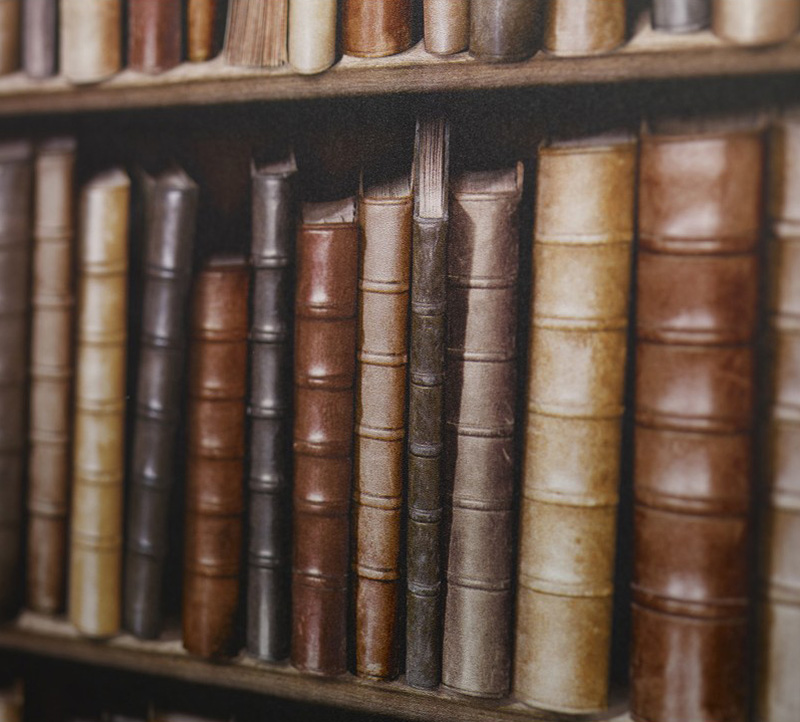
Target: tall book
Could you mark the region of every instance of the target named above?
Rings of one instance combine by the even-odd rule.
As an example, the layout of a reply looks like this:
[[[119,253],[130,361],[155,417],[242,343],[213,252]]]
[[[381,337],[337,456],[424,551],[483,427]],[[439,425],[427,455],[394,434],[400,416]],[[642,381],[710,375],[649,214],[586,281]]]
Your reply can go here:
[[[182,54],[183,28],[183,10],[181,0],[137,0],[128,5],[128,64],[130,68],[141,72],[156,74],[172,68],[180,63]]]
[[[27,587],[26,598],[27,606],[37,612],[52,614],[62,610],[65,601],[67,550],[67,523],[71,475],[73,344],[75,300],[74,277],[74,213],[76,146],[74,139],[60,138],[45,141],[38,147],[35,164],[34,235],[30,369],[30,403],[27,506],[28,512],[28,536],[26,578]]]
[[[800,28],[800,0],[713,0],[713,18],[712,27],[715,34],[724,39],[740,45],[767,45],[780,43],[788,40],[796,34]]]
[[[169,513],[171,489],[178,472],[177,463],[178,429],[181,419],[185,370],[186,323],[199,195],[198,185],[180,169],[175,168],[145,180],[149,187],[145,195],[144,264],[144,281],[140,314],[141,324],[129,475],[130,485],[127,510],[127,530],[124,590],[124,627],[135,636],[146,639],[158,638],[162,628],[163,585],[169,534]]]
[[[417,123],[415,145],[415,194],[412,229],[411,334],[409,348],[409,386],[407,464],[408,482],[407,507],[406,682],[413,687],[432,688],[439,684],[441,672],[441,550],[443,434],[443,393],[445,370],[445,330],[449,160],[449,123],[444,117],[421,117]]]
[[[26,429],[28,340],[29,280],[31,248],[30,215],[32,180],[32,147],[27,141],[5,141],[0,144],[0,337],[3,341],[0,351],[0,408],[4,409],[0,422],[0,618],[11,616],[17,609],[21,590],[22,504]]]
[[[59,40],[61,73],[72,83],[96,83],[109,77],[120,71],[122,60],[122,47],[123,13],[122,0],[60,0],[60,36]]]
[[[729,119],[701,129],[673,127],[643,136],[640,158],[639,236],[636,341],[633,604],[632,611],[631,707],[634,718],[656,722],[680,719],[742,721],[748,717],[748,618],[750,607],[750,525],[753,461],[755,335],[758,307],[763,151],[761,129]]]
[[[301,671],[330,676],[347,671],[347,617],[350,538],[349,523],[353,459],[354,403],[358,261],[358,230],[355,200],[350,198],[338,201],[304,204],[297,236],[297,290],[296,294],[294,455],[292,611],[291,663]]]
[[[196,279],[193,291],[191,319],[188,421],[188,445],[183,603],[182,610],[183,646],[192,654],[211,659],[224,657],[234,652],[236,621],[239,604],[244,501],[245,409],[247,366],[248,299],[250,272],[244,258],[236,256],[216,256],[208,260]]]
[[[354,514],[355,536],[355,598],[356,672],[359,676],[376,679],[391,679],[399,673],[398,643],[401,601],[401,536],[403,509],[407,366],[408,362],[408,308],[409,304],[413,199],[410,173],[387,179],[363,176],[359,210],[361,233],[361,254],[356,422]]]
[[[515,62],[523,60],[534,54],[539,43],[542,8],[540,0],[470,0],[470,24],[469,53],[478,59],[487,62]]]
[[[58,0],[24,0],[22,8],[22,37],[23,43],[22,66],[27,75],[34,78],[45,78],[56,74],[57,56],[58,8]]]
[[[78,311],[76,341],[72,504],[71,509],[68,613],[70,622],[86,636],[105,637],[118,633],[121,619],[121,587],[123,520],[122,516],[125,446],[128,259],[130,180],[122,170],[112,169],[93,178],[83,187],[81,194],[78,258]]]
[[[21,31],[20,24],[22,0],[0,0],[0,75],[11,73],[18,68],[20,59],[20,39]]]
[[[291,529],[290,494],[292,469],[291,458],[292,364],[294,278],[295,160],[291,156],[279,162],[256,165],[252,179],[252,230],[251,253],[252,278],[248,415],[249,419],[248,466],[249,536],[247,604],[247,650],[251,655],[268,660],[278,660],[288,656],[290,623],[290,549]]]
[[[626,0],[605,0],[601,3],[594,0],[551,0],[547,5],[543,48],[549,53],[560,56],[584,56],[611,52],[624,43],[626,31]]]
[[[287,40],[288,0],[230,0],[229,4],[224,49],[225,58],[228,64],[237,66],[258,67],[277,67],[287,62]]]
[[[469,32],[470,0],[424,0],[423,11],[424,45],[427,52],[439,55],[450,55],[465,50],[469,43]]]
[[[223,0],[187,0],[186,11],[186,47],[187,59],[192,62],[201,62],[211,59],[218,51],[218,40],[221,34]]]
[[[321,72],[332,66],[336,58],[336,49],[338,10],[337,0],[291,0],[289,6],[288,29],[288,61],[296,72],[303,74],[313,74]]]
[[[551,142],[540,149],[533,251],[533,291],[529,357],[528,407],[521,505],[514,686],[515,695],[526,704],[567,713],[591,713],[607,706],[616,528],[622,445],[622,430],[635,199],[637,146],[633,138],[611,134]]]
[[[691,32],[697,31],[707,27],[711,20],[711,0],[652,0],[652,26],[657,30],[676,33]]]
[[[342,9],[342,49],[345,54],[358,57],[380,57],[396,54],[408,48],[412,41],[412,0],[343,0]]]

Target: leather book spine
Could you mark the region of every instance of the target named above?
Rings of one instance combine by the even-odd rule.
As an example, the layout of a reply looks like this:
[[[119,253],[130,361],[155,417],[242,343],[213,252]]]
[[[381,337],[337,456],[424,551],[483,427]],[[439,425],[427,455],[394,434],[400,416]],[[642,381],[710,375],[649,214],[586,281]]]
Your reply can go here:
[[[609,53],[625,43],[626,25],[626,0],[607,0],[599,3],[594,0],[552,0],[548,3],[544,37],[544,49],[551,54],[559,56],[583,56]]]
[[[513,554],[513,525],[516,458],[514,439],[516,387],[517,275],[519,260],[518,208],[522,192],[523,170],[521,164],[511,169],[487,172],[466,172],[453,180],[448,241],[447,363],[445,389],[445,487],[449,493],[449,530],[443,639],[442,685],[460,693],[479,697],[502,697],[508,694],[511,678],[511,637]]]
[[[35,165],[34,228],[30,370],[30,401],[27,505],[28,515],[28,535],[26,581],[26,601],[29,608],[40,613],[53,614],[62,610],[65,602],[67,550],[67,517],[71,475],[73,348],[73,334],[75,303],[74,276],[74,181],[76,157],[76,142],[66,138],[49,140],[38,147]]]
[[[541,14],[542,7],[539,0],[470,0],[470,28],[469,51],[472,56],[484,62],[517,62],[531,57],[537,49],[540,34]]]
[[[470,0],[424,0],[423,13],[424,38],[425,48],[427,52],[438,55],[451,55],[467,49],[469,42],[469,32]]]
[[[288,33],[288,60],[296,72],[303,74],[314,74],[322,72],[334,64],[336,56],[337,20],[337,0],[291,0],[289,6]]]
[[[82,190],[81,197],[78,260],[78,304],[74,417],[73,478],[71,513],[68,611],[70,620],[81,633],[94,637],[108,637],[119,632],[121,617],[121,582],[123,522],[122,516],[125,444],[127,322],[128,220],[130,201],[130,180],[122,170],[114,169],[92,179]]]
[[[56,62],[58,10],[58,0],[26,0],[23,4],[22,31],[23,46],[22,65],[25,72],[28,76],[35,78],[44,78],[52,76],[56,73]]]
[[[712,27],[715,34],[721,38],[736,44],[756,46],[776,44],[787,41],[795,35],[800,27],[800,0],[713,0],[713,16]]]
[[[20,599],[21,585],[21,570],[24,460],[26,435],[28,314],[29,310],[30,228],[30,200],[32,185],[32,149],[29,143],[22,141],[7,141],[0,144],[0,337],[3,341],[0,351],[0,407],[3,411],[0,421],[0,620],[16,613]]]
[[[0,0],[0,75],[12,73],[19,67],[21,30],[20,22],[21,18],[21,0]]]
[[[633,605],[632,613],[631,708],[634,719],[658,722],[677,719],[746,720],[748,707],[748,626],[750,582],[749,544],[753,463],[755,343],[758,309],[763,150],[761,129],[727,127],[695,134],[648,134],[643,137],[640,157],[638,282],[636,336]]]
[[[622,445],[622,428],[634,220],[637,144],[627,137],[596,136],[573,141],[551,143],[540,149],[533,256],[534,277],[529,355],[528,409],[521,502],[514,692],[519,700],[537,707],[567,713],[591,713],[607,708],[616,527]]]
[[[203,62],[212,58],[218,51],[218,45],[217,40],[221,24],[220,11],[221,5],[220,0],[188,0],[186,10],[186,45],[187,59],[192,62]]]
[[[288,0],[272,0],[268,3],[261,0],[229,0],[224,49],[227,64],[248,67],[277,67],[287,62],[287,48]]]
[[[652,0],[652,24],[655,30],[677,33],[685,33],[698,31],[708,27],[711,21],[711,0]]]
[[[412,0],[343,0],[342,11],[342,49],[345,54],[357,57],[381,57],[399,53],[410,47],[412,40],[411,28],[412,18]]]
[[[411,184],[407,178],[402,188],[364,187],[360,201],[361,247],[358,366],[356,420],[354,519],[356,546],[354,564],[356,575],[356,674],[373,679],[393,679],[399,672],[398,652],[401,590],[401,535],[403,508],[408,334],[407,329],[410,286],[412,202]]]
[[[221,658],[234,653],[236,620],[239,605],[244,501],[245,406],[247,376],[247,345],[249,269],[243,257],[222,256],[211,258],[197,277],[193,291],[190,342],[185,550],[182,620],[184,649],[207,660]]]
[[[294,504],[291,663],[302,671],[330,677],[347,671],[346,655],[349,552],[350,548],[349,527],[352,468],[358,260],[358,229],[352,210],[346,220],[315,223],[304,221],[297,233],[297,279],[295,345]]]
[[[122,21],[123,12],[121,0],[60,0],[60,63],[61,73],[70,81],[77,84],[95,83],[114,75],[120,70],[122,58]]]
[[[292,471],[291,454],[292,365],[294,276],[294,162],[281,167],[256,169],[252,181],[252,220],[251,265],[253,269],[250,336],[249,431],[249,556],[247,602],[247,652],[257,658],[276,661],[285,658],[289,651],[290,611],[290,555],[291,521],[289,499]]]
[[[197,185],[180,170],[170,170],[155,178],[149,178],[150,189],[145,198],[146,227],[144,233],[144,282],[142,295],[140,339],[129,473],[126,555],[124,586],[124,628],[139,638],[154,639],[161,634],[164,567],[169,535],[169,500],[177,469],[176,451],[181,413],[186,337],[185,320],[187,316],[199,191]]]
[[[182,43],[182,11],[181,0],[137,0],[128,6],[128,64],[130,68],[142,72],[153,74],[161,73],[178,65],[181,61]]]

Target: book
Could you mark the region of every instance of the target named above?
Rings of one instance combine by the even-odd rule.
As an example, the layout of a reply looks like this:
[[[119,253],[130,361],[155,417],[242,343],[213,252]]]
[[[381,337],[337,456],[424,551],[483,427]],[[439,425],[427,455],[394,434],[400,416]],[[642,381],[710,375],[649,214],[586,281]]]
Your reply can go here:
[[[44,78],[55,75],[57,67],[58,0],[24,0],[22,7],[22,31],[23,43],[22,66],[26,74],[33,78]]]
[[[30,362],[28,478],[27,500],[28,522],[26,581],[26,604],[33,611],[50,614],[61,611],[65,603],[67,550],[67,523],[71,481],[72,409],[72,388],[74,369],[73,333],[75,322],[74,254],[75,226],[75,172],[77,145],[74,139],[64,137],[43,141],[36,150],[33,234],[32,304]]]
[[[554,55],[563,56],[582,56],[609,53],[617,48],[625,42],[626,28],[626,0],[607,0],[599,3],[594,0],[552,0],[547,5],[543,47],[546,51]]]
[[[21,0],[0,0],[0,75],[11,73],[18,69],[20,58],[20,39],[21,31],[20,27],[21,5]]]
[[[345,54],[357,57],[381,57],[396,54],[405,50],[411,45],[412,4],[411,0],[343,0],[341,13],[342,21],[342,49]]]
[[[539,0],[470,0],[470,26],[469,51],[471,55],[485,62],[516,62],[529,58],[538,49],[541,32],[542,14],[542,6]]]
[[[254,67],[277,67],[287,62],[287,42],[288,0],[272,0],[268,3],[261,0],[229,0],[224,49],[225,60],[229,65]]]
[[[17,681],[7,687],[0,688],[0,722],[22,722],[24,717],[25,703],[24,689],[21,681]]]
[[[183,28],[183,21],[181,0],[137,0],[128,6],[128,65],[131,69],[151,74],[161,73],[179,64],[182,58]]]
[[[469,26],[470,0],[424,0],[423,11],[424,45],[427,52],[439,55],[450,55],[467,49],[469,42]]]
[[[652,0],[652,24],[655,30],[678,33],[698,31],[709,26],[711,19],[711,0]]]
[[[619,132],[551,140],[540,149],[534,224],[532,310],[528,362],[527,421],[521,498],[514,681],[514,696],[529,705],[561,712],[586,714],[606,709],[608,699],[616,529],[622,447],[622,430],[636,183],[637,141]]]
[[[121,0],[60,0],[60,34],[59,41],[61,74],[70,81],[77,84],[97,83],[115,74],[121,69],[122,53],[123,8]]]
[[[725,40],[742,45],[770,45],[787,41],[795,35],[800,27],[800,0],[713,0],[712,27],[715,34]]]
[[[303,74],[315,74],[323,71],[332,66],[336,59],[336,48],[338,9],[337,0],[291,0],[289,6],[288,29],[288,61],[296,72]]]
[[[215,56],[219,51],[221,31],[223,24],[222,11],[225,7],[223,0],[188,0],[186,8],[186,49],[187,59],[192,62],[203,62]]]
[[[329,677],[347,671],[347,626],[350,538],[349,530],[353,459],[354,405],[358,263],[358,232],[355,198],[319,203],[304,203],[297,238],[297,284],[295,314],[295,380],[293,524],[292,614],[291,663],[299,670]]]
[[[748,708],[748,646],[751,576],[750,518],[752,510],[755,341],[759,303],[759,250],[762,225],[763,136],[759,125],[745,120],[711,120],[698,130],[690,123],[662,126],[642,136],[640,157],[638,278],[636,342],[634,493],[634,548],[632,594],[631,709],[635,718],[648,720],[705,719],[746,720]]]

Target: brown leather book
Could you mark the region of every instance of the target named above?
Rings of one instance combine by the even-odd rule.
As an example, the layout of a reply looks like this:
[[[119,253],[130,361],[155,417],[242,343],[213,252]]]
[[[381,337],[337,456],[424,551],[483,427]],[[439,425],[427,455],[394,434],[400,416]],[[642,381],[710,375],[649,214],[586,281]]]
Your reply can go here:
[[[27,584],[27,606],[35,611],[52,614],[64,608],[66,583],[67,517],[71,476],[73,341],[75,299],[73,266],[75,225],[74,212],[76,144],[73,138],[47,140],[38,147],[35,165],[34,231],[30,375],[30,403],[27,507],[28,511]]]
[[[640,159],[634,485],[635,502],[631,680],[631,709],[635,719],[662,722],[679,719],[745,721],[748,708],[748,618],[750,603],[750,525],[753,452],[755,337],[758,306],[763,150],[761,129],[728,121],[698,131],[676,128],[643,136]]]
[[[20,680],[5,688],[0,688],[0,722],[23,722],[25,707],[25,698],[23,684]]]
[[[181,0],[137,0],[128,5],[128,64],[130,68],[144,73],[156,74],[169,69],[179,64],[181,60],[183,32]]]
[[[529,58],[538,49],[540,41],[542,16],[542,6],[540,0],[470,0],[470,28],[469,53],[483,62],[516,62]]]
[[[20,59],[20,42],[21,30],[20,26],[21,6],[21,0],[0,0],[0,75],[7,74],[13,72],[18,68]]]
[[[611,52],[624,43],[626,30],[626,0],[604,0],[600,2],[593,0],[550,0],[547,5],[547,13],[544,37],[544,49],[549,53],[560,56],[582,56],[600,54]]]
[[[297,273],[295,347],[294,500],[291,663],[300,670],[321,675],[336,675],[346,672],[348,577],[350,541],[349,526],[353,457],[354,401],[358,267],[358,230],[354,198],[340,201],[304,204],[297,240]]]
[[[412,198],[410,174],[387,180],[372,180],[365,176],[359,210],[361,233],[361,260],[356,418],[354,520],[356,542],[355,567],[356,672],[359,676],[376,679],[392,679],[399,673],[398,643],[401,601],[401,539],[404,481],[407,364],[408,360],[408,310],[410,289]]]
[[[399,53],[410,47],[412,40],[412,0],[343,0],[342,9],[342,49],[345,54],[358,57],[381,57]]]
[[[655,30],[677,33],[694,32],[707,27],[711,19],[711,0],[652,0],[652,23]]]
[[[73,83],[96,83],[109,77],[120,71],[122,59],[122,40],[123,10],[121,0],[60,0],[60,72]]]
[[[450,55],[465,50],[469,43],[469,24],[470,0],[424,0],[423,12],[424,34],[425,49],[430,53],[441,55]]]
[[[608,696],[615,541],[622,444],[622,422],[633,241],[637,142],[623,135],[606,134],[551,142],[539,151],[533,260],[534,276],[529,355],[528,408],[521,506],[514,684],[516,698],[533,706],[568,713],[589,713],[605,709]]]
[[[183,646],[192,654],[211,659],[228,656],[235,651],[235,625],[239,603],[244,501],[245,404],[247,378],[248,299],[250,271],[243,257],[221,256],[210,259],[197,277],[193,291],[189,357],[188,447],[183,605],[182,610]]]
[[[746,45],[767,45],[780,43],[788,40],[796,34],[800,28],[800,0],[713,0],[713,18],[712,27],[715,34],[724,39],[737,44]]]
[[[262,0],[229,0],[224,50],[226,62],[230,65],[252,67],[277,67],[287,62],[287,42],[288,0],[271,0],[267,3]]]
[[[338,10],[337,0],[291,0],[289,7],[288,34],[288,59],[294,70],[302,74],[313,74],[321,72],[332,66],[336,58],[336,45]]]
[[[71,509],[68,613],[70,621],[84,635],[96,637],[108,637],[118,632],[121,619],[121,588],[123,521],[122,515],[125,445],[128,250],[128,219],[130,200],[130,180],[122,170],[114,169],[92,178],[81,190],[80,235],[78,241],[78,311],[76,341],[72,504]]]
[[[186,10],[186,39],[187,59],[192,62],[202,62],[214,57],[219,51],[220,39],[224,18],[220,16],[223,5],[223,0],[188,0]]]
[[[27,141],[8,141],[0,143],[0,336],[3,340],[0,350],[0,407],[3,411],[0,420],[0,619],[11,616],[17,610],[21,590],[22,504],[27,402],[27,353],[29,298],[30,240],[30,199],[32,184],[32,147]]]
[[[34,78],[45,78],[56,74],[58,18],[58,0],[25,0],[22,7],[23,14],[22,21],[23,52],[22,59],[22,66],[27,75]]]
[[[447,331],[445,485],[449,495],[449,527],[441,684],[460,693],[484,697],[503,697],[509,692],[511,673],[511,641],[513,537],[513,508],[516,457],[514,439],[516,387],[517,275],[519,260],[518,208],[522,192],[523,168],[521,164],[508,169],[462,173],[452,181],[448,247]]]

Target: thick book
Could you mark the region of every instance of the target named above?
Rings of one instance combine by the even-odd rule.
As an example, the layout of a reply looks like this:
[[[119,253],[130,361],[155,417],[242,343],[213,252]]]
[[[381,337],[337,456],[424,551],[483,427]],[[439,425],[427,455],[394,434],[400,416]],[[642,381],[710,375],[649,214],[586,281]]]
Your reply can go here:
[[[60,52],[60,70],[66,79],[77,84],[96,83],[109,77],[120,71],[122,60],[122,48],[123,14],[122,0],[60,0],[60,12],[59,16],[60,30],[59,44]]]
[[[224,0],[188,0],[186,7],[186,49],[187,59],[192,62],[203,62],[215,56],[219,51],[220,41],[224,19],[221,13],[224,7]]]
[[[130,179],[121,169],[112,169],[92,178],[81,190],[78,250],[78,312],[76,334],[72,504],[71,508],[68,610],[70,620],[80,633],[93,637],[108,637],[119,632],[121,620],[122,544],[123,536],[123,485],[125,473],[125,441],[128,269]]]
[[[652,0],[652,24],[654,29],[668,32],[681,33],[698,31],[707,27],[711,20],[711,0]]]
[[[329,677],[347,671],[347,632],[350,537],[349,533],[353,451],[358,264],[358,233],[355,198],[323,203],[304,203],[297,238],[297,285],[295,315],[295,407],[293,441],[294,452],[292,610],[291,662],[299,670]]]
[[[800,27],[800,0],[713,0],[712,28],[715,34],[723,39],[740,45],[759,46],[775,44],[787,41],[795,35]]]
[[[0,0],[0,75],[14,72],[19,66],[20,58],[21,22],[21,8],[23,0]]]
[[[23,4],[22,29],[22,42],[23,46],[22,61],[22,68],[28,76],[35,78],[46,78],[55,74],[57,67],[58,0],[25,0]]]
[[[359,209],[361,232],[361,269],[359,281],[359,327],[355,446],[354,535],[356,672],[359,676],[375,679],[392,679],[399,673],[399,634],[401,599],[402,534],[408,346],[408,325],[411,254],[411,232],[413,201],[410,172],[389,178],[372,178],[367,172],[363,178]]]
[[[34,611],[51,614],[62,610],[65,602],[67,550],[67,522],[71,475],[73,344],[75,304],[74,273],[74,248],[75,226],[74,214],[76,143],[72,138],[56,138],[40,143],[36,154],[33,234],[32,305],[30,358],[30,391],[27,507],[28,513],[28,536],[26,578],[26,605]]]
[[[225,61],[230,65],[251,67],[277,67],[287,62],[287,32],[289,0],[229,0],[224,48]]]
[[[441,673],[441,570],[443,427],[443,396],[445,369],[445,332],[449,159],[450,123],[441,116],[421,117],[417,123],[415,145],[415,193],[412,229],[412,274],[409,364],[407,468],[408,480],[407,509],[406,682],[413,687],[432,688],[439,684]]]
[[[672,127],[643,135],[640,162],[636,345],[634,492],[634,547],[632,597],[631,708],[634,719],[661,722],[679,719],[745,721],[748,711],[748,642],[751,586],[750,537],[755,395],[755,339],[759,302],[759,265],[762,206],[763,137],[759,126],[730,119],[703,127]]]
[[[343,0],[341,13],[342,35],[341,43],[344,54],[359,57],[381,57],[399,53],[410,47],[412,40],[412,0]]]
[[[128,65],[131,69],[151,74],[163,72],[179,64],[182,57],[183,29],[183,13],[181,0],[136,0],[128,5],[127,26],[128,50]]]
[[[290,496],[292,472],[291,458],[292,366],[294,280],[295,161],[291,155],[285,160],[255,166],[252,178],[252,236],[250,254],[252,270],[249,389],[247,412],[249,420],[248,465],[249,541],[247,599],[247,652],[257,658],[274,661],[287,657],[289,650],[290,613],[290,553],[291,527]]]
[[[425,50],[430,53],[440,55],[449,55],[457,53],[466,49],[469,43],[470,9],[470,0],[424,0],[423,11],[423,27]]]
[[[146,179],[145,210],[146,223],[141,241],[144,251],[137,373],[131,441],[124,591],[124,627],[135,636],[146,639],[156,639],[162,631],[163,584],[169,536],[169,512],[171,491],[178,472],[177,449],[185,373],[186,324],[199,196],[198,185],[180,169],[175,168]]]
[[[288,29],[288,61],[296,72],[303,74],[315,74],[323,71],[332,66],[336,58],[336,49],[338,10],[337,0],[291,0],[289,6]]]
[[[240,577],[243,535],[248,308],[250,271],[244,257],[222,255],[209,259],[195,280],[192,301],[189,355],[188,443],[185,504],[186,512],[182,618],[183,646],[190,653],[209,659],[226,657],[235,652],[237,616],[241,591]]]
[[[543,46],[546,51],[556,56],[583,56],[609,53],[624,43],[626,35],[626,0],[604,0],[600,3],[595,0],[551,0],[547,4]]]
[[[528,363],[527,422],[521,498],[514,685],[515,696],[529,705],[566,713],[590,713],[605,709],[608,698],[616,528],[622,446],[622,429],[636,183],[637,144],[625,135],[610,134],[552,141],[540,149],[533,247],[532,311]]]
[[[486,62],[516,62],[529,58],[538,48],[541,34],[542,6],[540,0],[470,0],[470,24],[469,51],[472,56]]]
[[[0,337],[3,341],[0,351],[0,407],[3,411],[0,421],[0,618],[11,616],[17,609],[22,588],[21,568],[23,499],[26,431],[28,341],[29,279],[31,256],[30,201],[33,173],[32,163],[33,149],[27,141],[5,141],[0,144]]]
[[[516,454],[515,445],[517,287],[519,260],[518,209],[522,192],[523,170],[521,163],[508,169],[462,172],[452,180],[447,257],[447,357],[445,390],[446,458],[445,487],[448,491],[449,531],[447,547],[442,666],[442,685],[463,694],[485,697],[506,697],[511,683],[511,634]]]

